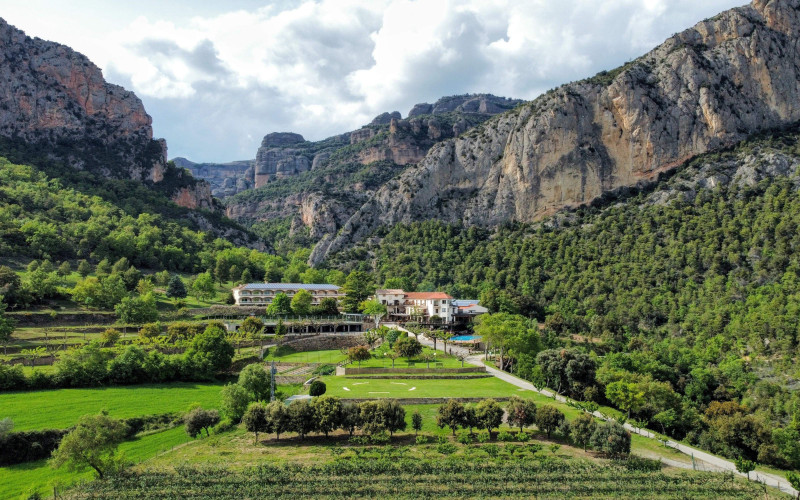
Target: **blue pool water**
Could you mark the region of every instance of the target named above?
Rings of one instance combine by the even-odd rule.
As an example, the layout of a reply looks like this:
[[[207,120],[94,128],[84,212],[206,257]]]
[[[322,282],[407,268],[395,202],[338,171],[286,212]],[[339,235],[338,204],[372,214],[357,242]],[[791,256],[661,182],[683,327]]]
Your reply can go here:
[[[450,339],[452,341],[476,341],[481,339],[482,337],[481,336],[471,335],[462,335],[460,336],[455,336]]]

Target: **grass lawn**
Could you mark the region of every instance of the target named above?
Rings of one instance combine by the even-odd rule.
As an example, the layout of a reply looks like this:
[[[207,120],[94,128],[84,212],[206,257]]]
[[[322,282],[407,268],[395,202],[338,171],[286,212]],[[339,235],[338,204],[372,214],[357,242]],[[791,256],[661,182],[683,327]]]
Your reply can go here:
[[[327,394],[347,398],[407,398],[430,397],[505,397],[530,391],[518,391],[516,387],[496,378],[486,378],[470,380],[450,379],[392,379],[348,378],[333,376],[320,377],[327,385]]]
[[[23,493],[31,494],[35,491],[43,495],[52,495],[54,485],[58,485],[60,490],[64,487],[79,481],[90,480],[94,477],[94,472],[89,470],[78,472],[69,472],[65,468],[54,469],[49,466],[46,459],[34,462],[5,467],[0,467],[0,500],[20,498]],[[130,441],[122,443],[119,448],[129,462],[138,463],[166,451],[172,450],[174,447],[192,440],[182,426],[155,433],[146,435]]]
[[[273,356],[274,349],[270,349],[270,351],[264,359],[271,362],[273,359],[278,362],[295,363],[319,363],[336,364],[347,358],[342,354],[340,350],[324,350],[318,351],[296,352],[289,353],[282,356]]]
[[[105,408],[113,418],[124,418],[143,415],[186,411],[191,404],[196,403],[208,408],[215,408],[219,404],[221,383],[172,383],[168,384],[138,385],[102,388],[65,389],[25,392],[4,393],[0,394],[0,416],[12,418],[16,431],[50,428],[66,428],[76,423],[81,415],[98,413]]]
[[[355,368],[380,367],[392,368],[392,360],[383,354],[389,350],[387,343],[382,345],[372,351],[373,358],[359,363],[353,363],[347,366]],[[431,348],[423,347],[423,355],[428,354],[432,355],[436,353],[435,360],[430,362],[430,368],[457,368],[462,367],[462,362],[454,357],[439,351],[433,351]],[[424,368],[428,367],[428,363],[423,360],[421,356],[410,360],[403,358],[397,358],[394,363],[394,368]],[[470,365],[464,364],[465,368]]]

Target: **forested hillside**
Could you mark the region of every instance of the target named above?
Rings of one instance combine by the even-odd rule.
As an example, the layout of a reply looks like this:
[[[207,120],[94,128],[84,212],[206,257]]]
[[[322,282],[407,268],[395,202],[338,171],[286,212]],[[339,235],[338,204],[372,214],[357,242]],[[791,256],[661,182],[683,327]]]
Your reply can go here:
[[[702,156],[653,190],[550,218],[539,224],[507,226],[493,232],[432,221],[392,227],[379,243],[355,248],[331,261],[346,268],[346,263],[370,262],[380,284],[392,279],[420,289],[444,289],[461,298],[479,298],[493,311],[528,314],[544,323],[543,344],[551,348],[573,347],[579,352],[598,354],[589,377],[566,391],[578,397],[613,403],[659,430],[660,424],[677,437],[687,436],[712,450],[732,456],[743,455],[766,462],[800,464],[796,427],[800,414],[800,397],[790,389],[798,384],[798,336],[800,304],[800,194],[798,132],[794,131],[747,142],[728,152]],[[520,352],[516,371],[527,378],[552,383],[546,357],[535,361]],[[615,399],[619,386],[629,384],[631,400]],[[772,436],[770,428],[784,427],[796,437]],[[738,434],[739,445],[726,440],[724,432]],[[731,419],[727,428],[714,419],[722,414]],[[737,403],[723,410],[716,405],[730,400]]]

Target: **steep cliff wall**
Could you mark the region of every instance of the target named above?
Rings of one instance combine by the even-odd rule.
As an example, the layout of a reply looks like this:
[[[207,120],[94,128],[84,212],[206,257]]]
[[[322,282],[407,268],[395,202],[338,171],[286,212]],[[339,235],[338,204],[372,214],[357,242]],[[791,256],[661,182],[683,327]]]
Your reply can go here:
[[[800,34],[800,0],[756,0],[750,5],[725,12],[676,35],[651,52],[618,70],[559,88],[514,111],[502,114],[460,137],[435,145],[421,162],[387,184],[351,218],[338,236],[325,238],[315,249],[311,260],[317,262],[382,225],[431,218],[487,226],[509,221],[532,222],[566,207],[588,203],[611,190],[650,181],[698,154],[732,145],[754,133],[800,121],[800,54],[797,41]]]
[[[157,183],[165,181],[167,149],[165,140],[153,140],[151,120],[139,99],[131,92],[105,81],[99,68],[84,56],[63,45],[27,36],[0,18],[0,136],[15,143],[22,143],[48,152],[50,156],[66,162],[73,168],[90,171],[107,178],[124,178]],[[190,190],[202,205],[212,206],[209,190],[207,199],[200,200],[208,190],[195,180],[187,177],[179,188],[184,191],[182,200]],[[166,179],[172,186],[176,179]]]

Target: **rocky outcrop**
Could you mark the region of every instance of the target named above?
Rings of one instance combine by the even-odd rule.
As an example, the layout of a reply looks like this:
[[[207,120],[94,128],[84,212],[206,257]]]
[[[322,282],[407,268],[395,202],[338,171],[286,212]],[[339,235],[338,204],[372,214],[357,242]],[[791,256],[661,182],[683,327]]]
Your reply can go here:
[[[431,115],[450,113],[465,113],[498,114],[512,109],[523,102],[521,100],[499,97],[489,94],[470,94],[464,95],[443,97],[433,104],[425,103],[416,104],[408,113],[408,119],[417,116],[432,114]]]
[[[87,58],[66,46],[36,38],[31,38],[0,18],[0,136],[7,140],[40,151],[46,151],[50,157],[65,161],[72,167],[110,178],[123,178],[155,183],[163,182],[168,174],[166,141],[153,139],[151,120],[139,99],[131,92],[105,81],[100,69]],[[196,191],[197,202],[211,207],[210,191],[206,200],[198,198],[205,195],[201,186],[195,187],[196,180],[187,179],[182,186]],[[182,194],[175,198],[179,203],[186,197]]]
[[[387,184],[348,221],[339,235],[326,238],[315,248],[311,261],[320,262],[326,255],[368,235],[381,225],[432,218],[487,227],[509,221],[532,222],[565,208],[588,203],[610,191],[653,181],[660,173],[676,168],[698,154],[730,146],[756,132],[788,125],[800,120],[800,56],[797,41],[800,36],[800,0],[756,0],[750,5],[725,12],[676,35],[651,52],[620,69],[556,89],[530,103],[503,114],[461,136],[435,145],[421,162]]]
[[[259,187],[278,178],[296,175],[311,169],[311,160],[303,154],[301,150],[295,149],[290,146],[304,143],[305,139],[301,135],[292,133],[272,133],[265,136],[257,153],[254,166],[254,187]]]
[[[206,163],[196,163],[181,157],[172,159],[178,167],[189,170],[194,177],[206,180],[210,185],[213,196],[223,198],[254,187],[254,164],[255,160],[236,161],[222,164]]]

